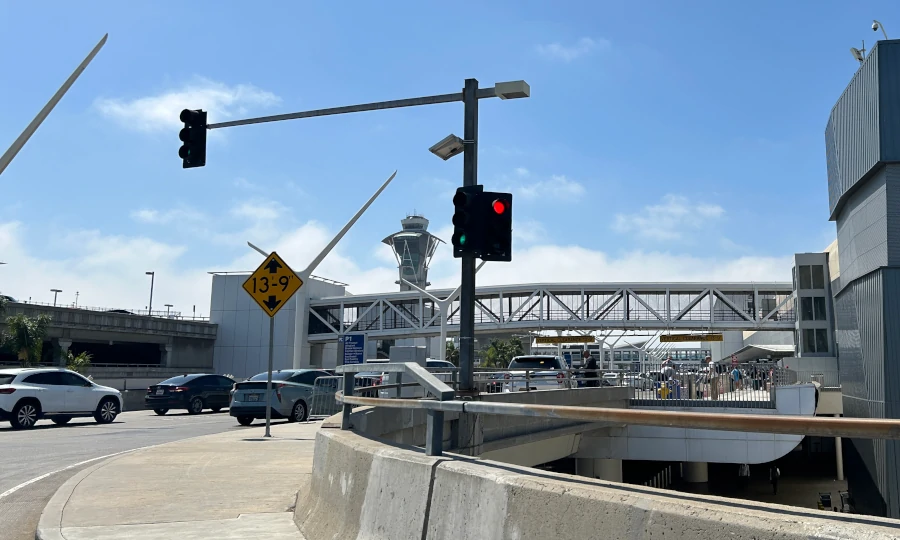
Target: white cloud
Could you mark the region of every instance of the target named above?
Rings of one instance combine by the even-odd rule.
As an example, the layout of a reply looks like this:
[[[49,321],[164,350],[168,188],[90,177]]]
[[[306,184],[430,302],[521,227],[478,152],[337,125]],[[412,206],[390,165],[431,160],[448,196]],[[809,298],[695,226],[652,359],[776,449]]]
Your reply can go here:
[[[163,224],[193,222],[204,219],[204,215],[202,212],[186,207],[162,211],[151,209],[141,209],[131,212],[132,219],[139,222],[151,224]]]
[[[624,233],[634,233],[642,237],[657,240],[675,240],[682,239],[686,232],[705,228],[724,214],[724,209],[718,205],[703,203],[696,203],[683,196],[669,194],[664,196],[661,204],[647,206],[637,213],[631,214],[616,214],[613,226],[614,230]]]
[[[252,237],[247,230],[231,234],[229,246],[246,249],[233,256],[218,256],[197,265],[184,260],[193,243],[207,242],[209,238],[180,235],[178,244],[162,242],[151,238],[107,235],[97,231],[75,231],[57,239],[24,239],[25,228],[19,223],[0,223],[0,252],[8,264],[2,268],[2,292],[23,299],[52,302],[51,288],[61,288],[60,302],[68,304],[74,300],[74,291],[79,291],[79,305],[142,309],[147,305],[149,285],[145,271],[156,271],[154,305],[175,304],[175,309],[187,313],[195,304],[199,314],[208,314],[211,281],[207,271],[249,271],[259,264],[259,255],[244,247],[248,239],[265,249],[277,250],[297,271],[305,267],[336,232],[314,220],[288,230],[266,229],[262,237]],[[540,223],[527,221],[516,225],[516,241],[540,244],[517,247],[511,263],[489,263],[477,274],[480,285],[553,282],[713,282],[790,281],[791,257],[756,256],[720,257],[698,257],[686,254],[639,250],[617,255],[577,245],[555,245],[547,243]],[[313,273],[350,284],[349,290],[357,294],[396,290],[397,268],[389,247],[380,244],[358,256],[352,256],[339,244]],[[430,280],[435,288],[455,288],[459,279],[459,260],[453,258],[449,245],[441,246],[431,264]],[[53,256],[41,258],[28,249],[28,245],[50,244]],[[432,232],[448,241],[453,227],[442,225]]]
[[[525,177],[529,176],[530,172],[527,168],[521,167],[515,168],[515,172],[518,176]]]
[[[246,178],[239,177],[233,180],[233,185],[237,188],[251,190],[259,189],[258,185],[246,179]]]
[[[565,175],[553,175],[549,179],[541,180],[530,183],[521,183],[510,188],[513,192],[521,197],[528,199],[545,199],[572,200],[582,197],[586,191],[583,185],[577,181],[569,180]]]
[[[255,200],[245,201],[238,204],[230,210],[230,214],[235,217],[255,221],[270,221],[275,220],[282,216],[288,209],[283,205],[277,201],[262,199],[253,199]]]
[[[184,108],[208,110],[208,123],[221,122],[245,114],[250,110],[268,107],[279,103],[281,99],[274,94],[249,84],[240,84],[233,86],[203,78],[198,78],[179,89],[173,90],[154,96],[142,97],[130,100],[117,98],[100,98],[95,101],[94,105],[101,114],[118,122],[131,129],[147,132],[176,129],[183,125],[178,116]]]
[[[583,37],[573,44],[569,45],[564,45],[558,42],[546,44],[537,45],[536,50],[544,57],[565,62],[570,62],[599,48],[608,48],[610,45],[609,41],[600,39],[596,41],[587,37]]]
[[[527,243],[531,243],[543,240],[546,236],[546,230],[543,224],[537,221],[524,219],[515,221],[513,229],[513,237],[514,241],[519,241]]]

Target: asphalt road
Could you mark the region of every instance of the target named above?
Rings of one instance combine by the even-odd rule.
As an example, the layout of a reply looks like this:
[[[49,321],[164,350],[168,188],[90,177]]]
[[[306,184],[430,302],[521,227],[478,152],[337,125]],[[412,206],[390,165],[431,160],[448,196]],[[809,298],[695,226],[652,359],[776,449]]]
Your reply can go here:
[[[91,419],[73,419],[67,426],[58,426],[47,420],[40,421],[34,429],[25,431],[13,431],[7,422],[0,424],[0,536],[5,540],[33,540],[38,520],[43,509],[56,490],[69,478],[82,469],[99,461],[83,462],[116,453],[188,438],[242,428],[226,412],[201,414],[194,416],[174,411],[161,418],[149,410],[122,413],[113,424],[98,425]],[[41,478],[25,486],[21,484]]]

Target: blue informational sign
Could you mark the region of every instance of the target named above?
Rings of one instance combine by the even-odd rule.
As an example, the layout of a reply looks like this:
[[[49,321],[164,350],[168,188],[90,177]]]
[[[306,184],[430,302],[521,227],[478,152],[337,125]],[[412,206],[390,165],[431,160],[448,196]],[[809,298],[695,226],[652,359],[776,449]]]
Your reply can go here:
[[[361,364],[365,363],[366,355],[366,336],[363,334],[349,334],[339,337],[339,343],[343,343],[343,353],[342,364]]]

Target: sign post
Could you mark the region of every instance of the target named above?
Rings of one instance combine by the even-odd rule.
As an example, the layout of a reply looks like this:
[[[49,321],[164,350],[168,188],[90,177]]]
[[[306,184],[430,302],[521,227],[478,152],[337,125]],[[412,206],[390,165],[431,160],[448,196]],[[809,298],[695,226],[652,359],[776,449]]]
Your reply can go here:
[[[272,376],[274,353],[274,319],[275,315],[297,291],[303,284],[302,279],[280,258],[276,252],[272,252],[244,283],[243,288],[257,303],[270,318],[269,330],[266,408],[266,424],[265,437],[270,437]]]
[[[367,340],[365,334],[359,333],[357,334],[349,334],[339,337],[339,345],[341,348],[340,356],[342,360],[341,365],[352,365],[365,363],[366,358]]]

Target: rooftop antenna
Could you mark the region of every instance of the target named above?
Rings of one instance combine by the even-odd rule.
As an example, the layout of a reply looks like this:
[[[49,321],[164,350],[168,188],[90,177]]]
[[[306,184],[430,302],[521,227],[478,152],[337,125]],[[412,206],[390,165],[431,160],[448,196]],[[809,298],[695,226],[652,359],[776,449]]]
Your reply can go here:
[[[864,62],[866,50],[864,40],[862,42],[862,48],[860,49],[855,48],[851,47],[850,51],[854,58],[861,64]]]
[[[882,32],[885,40],[889,39],[884,28],[882,23],[881,23],[877,20],[873,20],[872,26],[871,27],[874,32],[876,32],[880,29]]]

